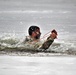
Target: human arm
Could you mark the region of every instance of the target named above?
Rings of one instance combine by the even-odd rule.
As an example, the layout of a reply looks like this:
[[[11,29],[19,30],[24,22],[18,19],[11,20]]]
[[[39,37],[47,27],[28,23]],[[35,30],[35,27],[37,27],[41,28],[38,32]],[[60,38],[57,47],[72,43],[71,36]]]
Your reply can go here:
[[[55,41],[53,40],[57,38],[57,34],[56,30],[52,30],[50,35],[42,45],[40,48],[41,49],[45,49],[45,50],[49,48],[50,46],[50,45]]]

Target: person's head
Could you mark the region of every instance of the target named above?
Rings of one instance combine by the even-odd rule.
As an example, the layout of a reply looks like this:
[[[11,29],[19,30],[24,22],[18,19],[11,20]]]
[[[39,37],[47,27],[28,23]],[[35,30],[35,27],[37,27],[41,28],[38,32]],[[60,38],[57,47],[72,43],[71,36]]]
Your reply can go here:
[[[51,37],[54,39],[56,39],[58,34],[57,33],[57,32],[54,28],[51,32]]]
[[[37,26],[30,26],[28,30],[29,35],[33,38],[36,39],[40,39],[41,31],[40,33],[40,28]]]

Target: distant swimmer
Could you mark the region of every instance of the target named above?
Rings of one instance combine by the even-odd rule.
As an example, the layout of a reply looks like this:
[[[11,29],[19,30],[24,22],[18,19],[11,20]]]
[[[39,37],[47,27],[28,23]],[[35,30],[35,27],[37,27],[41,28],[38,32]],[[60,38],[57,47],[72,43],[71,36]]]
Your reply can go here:
[[[50,36],[49,34],[49,38],[48,36],[47,38],[42,44],[41,41],[41,37],[40,39],[41,33],[40,28],[37,26],[30,26],[28,30],[29,36],[26,36],[25,40],[24,41],[25,45],[27,42],[30,46],[30,44],[35,45],[33,46],[37,49],[44,49],[45,50],[49,48],[50,46],[54,41],[54,39],[58,38],[57,37],[57,31],[56,30],[52,30]],[[43,36],[43,38],[44,38],[44,37]]]

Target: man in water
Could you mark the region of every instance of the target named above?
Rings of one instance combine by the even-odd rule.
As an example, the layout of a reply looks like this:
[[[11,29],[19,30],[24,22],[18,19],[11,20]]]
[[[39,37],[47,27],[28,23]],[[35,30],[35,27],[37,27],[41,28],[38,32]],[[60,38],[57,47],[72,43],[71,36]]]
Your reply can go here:
[[[45,42],[41,44],[40,42],[40,38],[41,34],[40,29],[38,26],[30,26],[28,30],[29,36],[26,36],[26,38],[24,42],[25,44],[28,43],[34,45],[34,48],[39,49],[46,49],[44,50],[48,49],[53,42],[55,38],[56,39],[57,38],[57,34],[56,30],[52,30],[50,35],[46,40]]]

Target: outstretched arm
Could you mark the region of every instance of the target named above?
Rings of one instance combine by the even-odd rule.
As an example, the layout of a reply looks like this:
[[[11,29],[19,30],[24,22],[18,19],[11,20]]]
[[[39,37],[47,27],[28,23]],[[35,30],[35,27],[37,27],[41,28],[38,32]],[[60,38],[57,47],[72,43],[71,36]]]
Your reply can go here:
[[[57,32],[54,30],[53,29],[50,35],[42,45],[40,48],[41,49],[45,49],[45,50],[49,48],[50,46],[54,41],[55,38],[56,40],[57,36]]]

